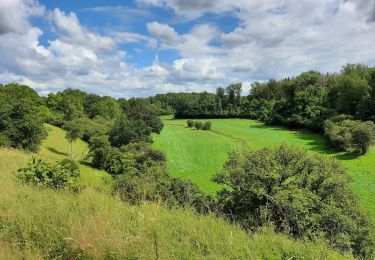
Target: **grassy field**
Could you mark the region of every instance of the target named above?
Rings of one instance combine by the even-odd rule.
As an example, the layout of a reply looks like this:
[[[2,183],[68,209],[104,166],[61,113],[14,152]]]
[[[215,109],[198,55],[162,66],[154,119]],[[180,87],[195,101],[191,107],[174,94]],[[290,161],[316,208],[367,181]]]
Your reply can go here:
[[[277,146],[283,144],[293,145],[301,147],[311,152],[322,153],[328,156],[333,156],[340,160],[347,169],[353,180],[351,184],[352,189],[358,194],[362,205],[375,223],[375,149],[371,149],[367,155],[358,157],[336,152],[330,148],[323,136],[306,132],[293,131],[278,127],[267,126],[260,122],[242,119],[217,119],[211,120],[212,124],[212,131],[199,131],[192,129],[186,128],[186,120],[180,120],[169,118],[164,118],[165,126],[160,135],[153,135],[154,147],[161,150],[166,154],[169,168],[172,175],[179,176],[193,180],[204,191],[210,194],[214,194],[220,187],[210,180],[213,175],[222,168],[229,152],[235,149],[258,149],[269,146]]]
[[[61,129],[57,127],[50,125],[45,125],[48,132],[48,137],[44,140],[36,157],[41,158],[53,163],[64,158],[68,158],[69,156],[70,147],[69,144],[65,138],[65,132]],[[80,163],[80,167],[81,177],[82,181],[87,185],[93,186],[98,189],[109,188],[105,186],[112,180],[110,175],[103,171],[98,170],[83,163]],[[87,155],[88,149],[88,145],[83,141],[79,139],[73,145],[73,156],[76,161],[80,162]]]
[[[293,240],[267,229],[253,234],[248,234],[236,226],[228,224],[223,220],[212,215],[201,216],[188,209],[169,209],[157,204],[146,203],[139,206],[131,206],[111,196],[106,189],[106,183],[103,178],[108,178],[108,174],[81,164],[82,181],[87,185],[81,194],[74,194],[69,192],[35,188],[17,183],[14,177],[14,172],[34,156],[53,162],[65,157],[68,149],[63,130],[48,125],[49,133],[38,154],[32,154],[12,149],[0,149],[0,259],[201,259],[345,259],[345,257],[329,250],[321,243],[311,243]],[[87,151],[87,145],[79,140],[74,147],[76,159],[80,159]]]

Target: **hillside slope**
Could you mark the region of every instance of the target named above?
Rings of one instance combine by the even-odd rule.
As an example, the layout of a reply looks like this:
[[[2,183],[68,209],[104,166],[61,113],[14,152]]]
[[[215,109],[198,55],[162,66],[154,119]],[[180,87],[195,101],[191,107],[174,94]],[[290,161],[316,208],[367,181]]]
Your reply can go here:
[[[284,236],[278,235],[267,229],[252,235],[247,234],[242,230],[212,215],[200,216],[188,209],[179,209],[171,210],[159,205],[147,203],[139,206],[131,206],[121,202],[104,190],[98,190],[101,178],[107,174],[82,165],[83,180],[88,185],[83,192],[77,195],[65,192],[34,188],[17,183],[13,174],[16,169],[24,165],[29,158],[36,156],[52,161],[63,157],[63,147],[67,144],[63,140],[64,131],[50,126],[49,138],[44,142],[40,154],[32,155],[20,151],[8,149],[0,149],[0,217],[0,259],[8,259],[34,259],[58,257],[71,258],[154,259],[278,259],[298,258],[311,259],[342,259],[346,257],[326,249],[323,244],[306,243],[289,239]],[[77,152],[85,151],[85,144],[80,141],[75,148]]]

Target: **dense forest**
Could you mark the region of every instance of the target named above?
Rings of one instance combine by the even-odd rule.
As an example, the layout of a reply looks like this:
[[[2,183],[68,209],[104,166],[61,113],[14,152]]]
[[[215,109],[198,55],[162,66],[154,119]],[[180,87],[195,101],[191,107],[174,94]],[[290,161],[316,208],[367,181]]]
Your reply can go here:
[[[310,154],[294,147],[284,146],[253,151],[232,152],[222,170],[212,180],[224,187],[216,196],[205,195],[192,181],[170,176],[165,155],[151,147],[151,135],[161,133],[164,124],[159,116],[172,113],[179,118],[230,118],[235,117],[261,120],[268,124],[280,125],[292,128],[301,128],[324,133],[335,148],[365,154],[374,140],[375,130],[375,69],[360,65],[346,65],[339,74],[323,74],[312,71],[301,73],[298,77],[253,84],[249,95],[243,96],[241,84],[234,84],[225,88],[218,88],[215,94],[205,93],[177,93],[161,94],[147,98],[116,99],[69,89],[43,97],[27,86],[12,84],[0,86],[0,147],[10,147],[35,152],[46,136],[45,123],[60,127],[66,131],[66,138],[70,144],[69,157],[54,164],[34,159],[17,171],[16,176],[21,183],[56,190],[65,189],[75,194],[80,192],[85,188],[78,183],[79,169],[73,158],[75,141],[79,138],[88,142],[90,152],[81,160],[86,164],[109,173],[113,178],[112,195],[128,204],[139,205],[146,201],[163,204],[170,208],[190,207],[200,214],[214,214],[239,225],[246,231],[253,232],[260,228],[272,226],[274,230],[294,238],[315,241],[324,240],[327,245],[339,252],[352,254],[357,258],[369,259],[373,257],[375,244],[372,224],[359,206],[356,197],[348,186],[350,181],[341,165],[331,158]],[[211,123],[196,127],[210,129]]]

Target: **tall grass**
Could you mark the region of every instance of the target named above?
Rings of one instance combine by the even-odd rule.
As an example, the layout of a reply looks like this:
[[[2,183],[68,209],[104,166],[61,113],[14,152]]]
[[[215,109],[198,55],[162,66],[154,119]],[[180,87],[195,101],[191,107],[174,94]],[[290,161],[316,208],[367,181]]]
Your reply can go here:
[[[145,204],[138,206],[131,206],[123,203],[105,192],[101,192],[90,186],[78,195],[67,192],[35,188],[19,184],[13,177],[13,172],[30,158],[28,154],[13,150],[0,150],[0,238],[0,258],[76,258],[149,259],[286,259],[291,257],[309,259],[341,259],[345,257],[327,249],[323,244],[315,244],[288,239],[284,236],[278,235],[267,229],[251,235],[215,216],[201,216],[188,209],[178,209],[172,210],[156,204]]]

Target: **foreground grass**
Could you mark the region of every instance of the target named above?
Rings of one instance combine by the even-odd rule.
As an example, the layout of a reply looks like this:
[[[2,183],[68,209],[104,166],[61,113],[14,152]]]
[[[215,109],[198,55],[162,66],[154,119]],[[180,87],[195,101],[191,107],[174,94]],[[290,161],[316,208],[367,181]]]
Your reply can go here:
[[[165,126],[160,135],[153,135],[154,147],[161,150],[166,154],[170,171],[172,175],[191,179],[204,191],[212,195],[221,188],[210,180],[212,176],[221,169],[226,160],[228,153],[235,149],[258,149],[269,146],[272,147],[285,144],[298,146],[312,152],[322,153],[328,156],[334,156],[341,161],[347,169],[353,180],[351,186],[354,192],[358,194],[363,208],[367,211],[375,223],[375,149],[370,149],[369,153],[359,157],[338,153],[331,149],[323,136],[306,132],[288,130],[284,128],[267,126],[260,122],[251,120],[239,119],[212,119],[212,131],[199,131],[191,129],[185,127],[187,120],[179,119],[164,118]]]
[[[230,225],[223,220],[212,215],[201,216],[188,209],[178,209],[172,210],[156,204],[145,204],[138,206],[133,206],[123,203],[106,192],[98,191],[96,186],[100,183],[92,180],[90,175],[82,179],[96,185],[88,185],[81,194],[73,194],[68,192],[34,188],[17,183],[13,173],[27,162],[31,155],[20,151],[9,149],[0,149],[0,231],[0,259],[30,259],[53,258],[74,259],[78,258],[113,259],[277,259],[341,259],[348,258],[327,249],[323,243],[311,243],[293,240],[281,235],[277,235],[268,229],[249,235],[238,227]],[[60,138],[59,129],[51,128],[50,136],[44,144],[39,156],[52,161],[60,158],[64,144]],[[104,174],[89,170],[84,174]],[[51,147],[57,151],[49,153]]]

